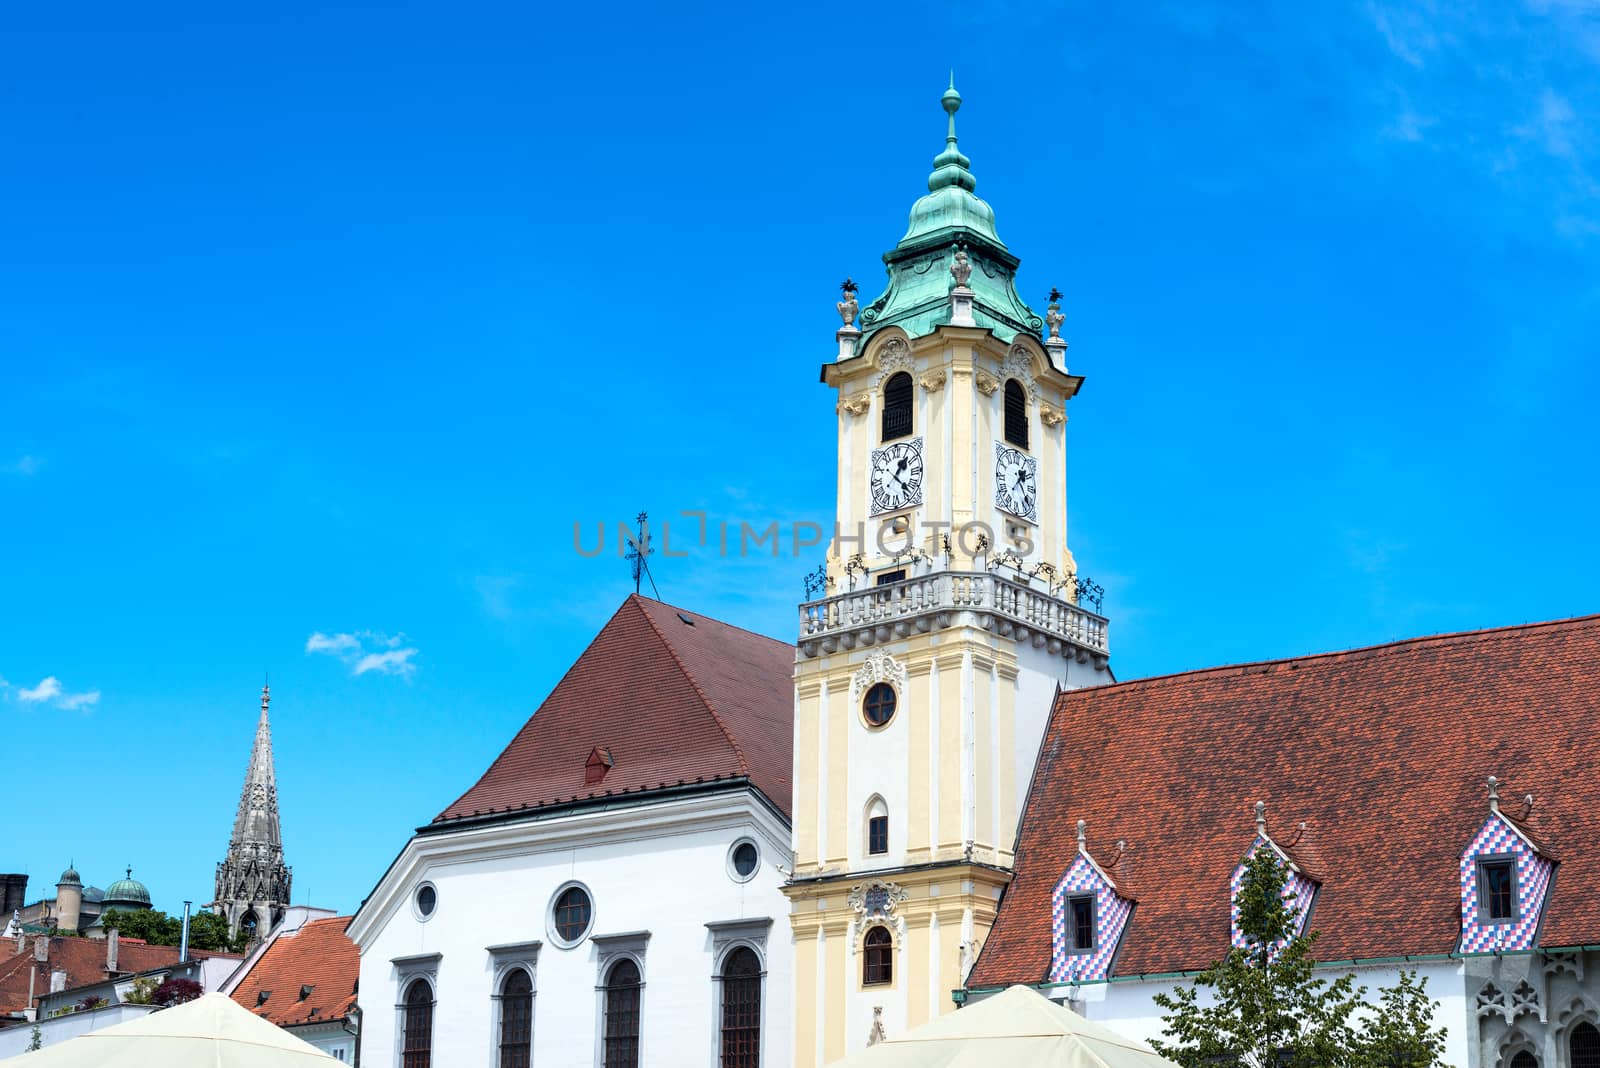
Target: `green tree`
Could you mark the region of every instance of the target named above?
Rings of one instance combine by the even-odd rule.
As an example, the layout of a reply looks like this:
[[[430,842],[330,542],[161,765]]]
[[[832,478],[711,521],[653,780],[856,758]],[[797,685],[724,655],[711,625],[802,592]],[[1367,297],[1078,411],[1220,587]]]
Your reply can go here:
[[[1426,997],[1424,981],[1407,972],[1396,986],[1382,990],[1377,1008],[1364,1004],[1366,991],[1350,974],[1330,980],[1316,976],[1311,954],[1317,934],[1297,935],[1293,894],[1284,894],[1289,873],[1272,849],[1261,848],[1248,860],[1236,902],[1244,947],[1235,947],[1187,986],[1154,997],[1163,1010],[1164,1040],[1152,1043],[1159,1052],[1186,1068],[1210,1068],[1229,1061],[1245,1068],[1278,1068],[1284,1064],[1323,1068],[1389,1068],[1398,1063],[1413,1068],[1434,1068],[1442,1064],[1443,1032],[1430,1030],[1435,1003]]]
[[[179,946],[182,938],[182,920],[158,910],[146,909],[123,911],[113,909],[106,912],[100,920],[106,930],[117,928],[121,936],[140,939],[154,945]],[[190,932],[190,947],[194,949],[228,952],[242,952],[247,941],[247,936],[229,937],[226,921],[213,913],[202,912],[191,915]]]

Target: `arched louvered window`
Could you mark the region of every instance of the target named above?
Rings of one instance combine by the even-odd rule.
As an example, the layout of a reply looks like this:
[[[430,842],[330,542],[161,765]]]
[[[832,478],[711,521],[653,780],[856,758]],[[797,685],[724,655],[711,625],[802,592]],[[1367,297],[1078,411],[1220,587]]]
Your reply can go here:
[[[741,945],[728,955],[722,970],[721,1068],[759,1068],[760,1057],[761,985],[761,963],[755,952]]]
[[[529,1068],[531,1061],[533,986],[529,974],[521,968],[514,968],[505,978],[501,985],[500,1003],[499,1068]]]
[[[431,987],[424,979],[415,979],[407,990],[404,1001],[402,1059],[402,1068],[430,1068],[433,1010],[433,996]]]
[[[605,1006],[603,1068],[638,1068],[640,1031],[641,977],[637,964],[630,959],[624,958],[613,965],[607,974],[605,984]]]
[[[1530,1052],[1526,1050],[1521,1050],[1512,1057],[1509,1064],[1509,1068],[1538,1068],[1538,1062],[1535,1056]]]
[[[891,376],[885,385],[883,393],[882,428],[882,440],[886,441],[911,436],[913,432],[913,384],[911,375],[905,372],[898,372]]]
[[[1580,1022],[1571,1032],[1568,1040],[1569,1068],[1600,1068],[1600,1032],[1592,1023]]]
[[[892,938],[886,927],[874,926],[865,935],[863,946],[863,985],[884,985],[892,982]]]
[[[1026,395],[1024,388],[1016,379],[1006,381],[1004,392],[1004,435],[1007,442],[1023,449],[1029,449],[1029,428]]]

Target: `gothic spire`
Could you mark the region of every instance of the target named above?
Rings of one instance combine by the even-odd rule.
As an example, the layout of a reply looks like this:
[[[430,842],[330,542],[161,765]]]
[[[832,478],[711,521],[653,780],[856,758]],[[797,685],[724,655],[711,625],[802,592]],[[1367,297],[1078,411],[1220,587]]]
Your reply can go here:
[[[211,908],[227,919],[231,935],[244,929],[254,938],[265,934],[282,916],[290,901],[291,872],[284,862],[269,719],[270,689],[264,684],[261,694],[260,713],[226,858],[217,866],[215,898]]]
[[[245,843],[281,847],[281,837],[269,719],[270,687],[264,684],[261,695],[260,713],[253,746],[242,789],[230,847]]]

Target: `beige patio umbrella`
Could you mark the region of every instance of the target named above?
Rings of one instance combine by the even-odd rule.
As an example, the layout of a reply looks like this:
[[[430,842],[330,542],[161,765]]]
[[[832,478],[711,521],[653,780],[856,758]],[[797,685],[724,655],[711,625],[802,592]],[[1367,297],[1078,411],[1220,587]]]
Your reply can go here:
[[[24,1054],[0,1062],[6,1068],[218,1068],[320,1068],[341,1062],[267,1021],[257,1017],[221,993],[209,993],[190,1002]]]
[[[1177,1068],[1143,1044],[1127,1038],[1050,1001],[1027,986],[1019,985],[958,1011],[949,1013],[902,1036],[896,1036],[835,1063],[834,1068],[1002,1068],[1019,1064],[1035,1068]]]

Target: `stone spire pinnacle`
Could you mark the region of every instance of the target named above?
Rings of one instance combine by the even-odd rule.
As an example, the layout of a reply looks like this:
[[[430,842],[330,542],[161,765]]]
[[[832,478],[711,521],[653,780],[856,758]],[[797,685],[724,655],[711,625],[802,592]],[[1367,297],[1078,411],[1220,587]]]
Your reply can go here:
[[[246,929],[252,936],[264,935],[281,917],[289,902],[291,872],[284,862],[269,719],[270,687],[262,686],[260,711],[253,745],[239,801],[226,859],[218,865],[213,910],[227,918],[232,934]]]

